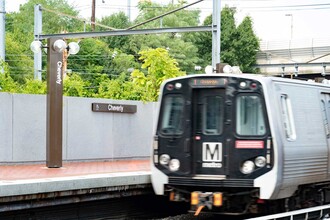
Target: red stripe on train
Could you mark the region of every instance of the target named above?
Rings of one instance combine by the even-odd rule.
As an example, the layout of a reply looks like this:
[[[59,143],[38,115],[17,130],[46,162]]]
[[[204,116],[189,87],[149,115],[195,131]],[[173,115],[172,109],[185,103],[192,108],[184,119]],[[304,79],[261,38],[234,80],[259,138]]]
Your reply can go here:
[[[245,140],[243,141],[236,141],[235,144],[235,148],[244,149],[263,149],[264,147],[264,141],[249,141]]]

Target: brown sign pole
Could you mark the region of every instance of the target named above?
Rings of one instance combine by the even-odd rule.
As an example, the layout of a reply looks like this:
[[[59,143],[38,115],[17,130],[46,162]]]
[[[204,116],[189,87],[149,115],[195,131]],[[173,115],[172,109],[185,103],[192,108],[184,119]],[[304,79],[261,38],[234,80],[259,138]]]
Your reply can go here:
[[[47,113],[46,136],[46,166],[49,168],[57,168],[62,167],[62,122],[63,92],[63,52],[58,52],[54,50],[53,46],[55,41],[61,38],[49,38],[47,42],[48,47],[47,56],[47,64],[48,62],[47,71],[47,108],[46,115]]]

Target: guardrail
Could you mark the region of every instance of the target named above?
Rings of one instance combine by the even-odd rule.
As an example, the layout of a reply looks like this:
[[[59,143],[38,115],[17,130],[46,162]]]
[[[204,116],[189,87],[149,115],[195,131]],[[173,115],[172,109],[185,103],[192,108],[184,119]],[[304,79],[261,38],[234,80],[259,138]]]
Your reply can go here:
[[[246,219],[249,220],[275,220],[288,219],[292,220],[299,219],[306,219],[304,220],[311,219],[318,219],[325,220],[330,219],[330,205],[322,205],[324,206],[320,206],[309,208],[297,210],[283,213],[265,216],[254,218]]]

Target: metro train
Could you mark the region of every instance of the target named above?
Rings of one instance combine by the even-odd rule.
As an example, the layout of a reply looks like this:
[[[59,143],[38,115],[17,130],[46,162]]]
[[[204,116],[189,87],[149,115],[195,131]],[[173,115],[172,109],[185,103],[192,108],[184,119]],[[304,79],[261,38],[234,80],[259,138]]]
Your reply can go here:
[[[330,85],[300,80],[265,76],[254,74],[197,74],[171,79],[163,83],[159,100],[159,111],[153,145],[151,164],[151,180],[156,195],[167,195],[171,201],[190,202],[191,210],[197,214],[201,212],[212,212],[232,214],[255,213],[275,213],[330,203]]]

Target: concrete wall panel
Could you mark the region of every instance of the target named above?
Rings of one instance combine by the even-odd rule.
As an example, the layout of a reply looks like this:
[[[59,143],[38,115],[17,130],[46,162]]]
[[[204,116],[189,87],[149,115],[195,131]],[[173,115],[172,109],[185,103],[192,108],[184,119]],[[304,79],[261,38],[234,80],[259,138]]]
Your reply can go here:
[[[9,93],[0,93],[0,161],[4,161],[8,162],[12,161],[12,138],[13,140],[12,131],[12,101],[13,95]]]
[[[63,160],[85,160],[116,159],[138,157],[149,157],[154,129],[155,107],[155,103],[144,103],[136,101],[130,101],[86,98],[68,97],[64,97],[63,102]],[[38,162],[46,160],[46,95],[11,94],[5,93],[0,93],[0,163],[15,162]],[[127,113],[93,112],[91,107],[93,103],[105,103],[129,105],[137,105],[137,112],[133,114]]]
[[[112,114],[96,113],[91,111],[91,106],[93,102],[102,102],[98,99],[79,98],[71,97],[67,97],[68,101],[68,111],[67,115],[68,119],[67,136],[67,159],[71,160],[74,159],[80,159],[82,158],[86,159],[109,158],[113,158],[112,141],[112,136],[111,134],[113,117]]]
[[[46,154],[46,95],[36,95],[18,94],[14,94],[13,97],[13,161],[19,162],[28,161],[40,161],[45,160]]]
[[[133,155],[139,157],[143,157],[150,156],[151,145],[152,141],[152,137],[153,129],[152,131],[153,118],[152,111],[153,103],[149,103],[145,104],[140,102],[136,102],[137,108],[137,112],[134,114],[121,114],[115,113],[114,115],[113,138],[115,138],[114,153],[114,157],[130,157]]]

